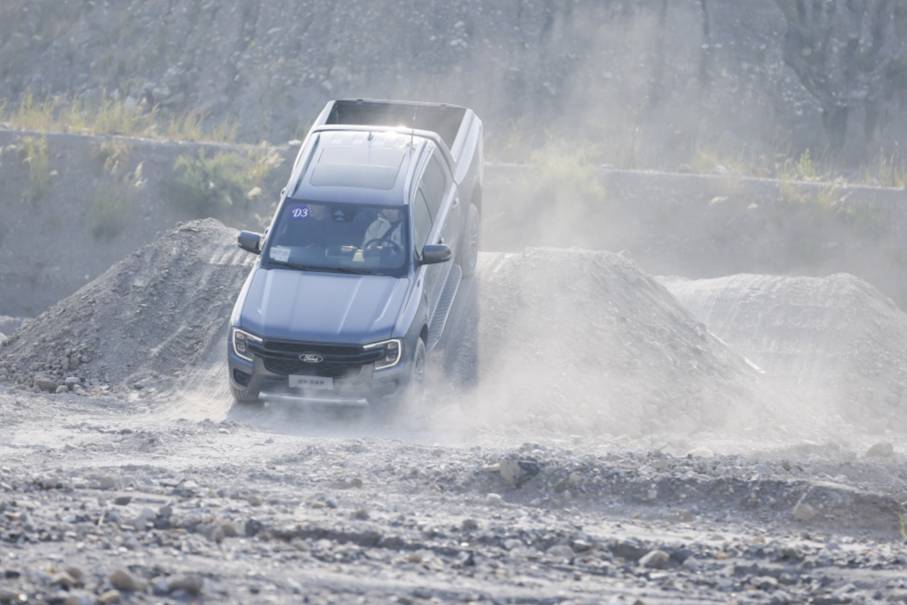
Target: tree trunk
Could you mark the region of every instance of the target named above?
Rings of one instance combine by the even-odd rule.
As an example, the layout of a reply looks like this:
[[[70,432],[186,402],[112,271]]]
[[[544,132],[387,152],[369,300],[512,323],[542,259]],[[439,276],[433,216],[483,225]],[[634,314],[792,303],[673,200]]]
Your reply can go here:
[[[653,109],[659,105],[664,95],[664,73],[667,60],[666,55],[665,41],[667,34],[667,22],[668,0],[661,0],[658,16],[658,22],[657,26],[655,55],[649,97],[649,108]]]
[[[708,0],[700,0],[702,23],[702,44],[700,53],[699,72],[699,79],[700,85],[704,88],[710,87],[710,77],[709,70],[712,42],[711,44],[710,22],[708,6]]]
[[[836,105],[837,106],[824,108],[822,114],[822,120],[824,129],[829,140],[830,150],[834,153],[840,152],[843,149],[846,139],[848,120],[850,108],[846,106]]]

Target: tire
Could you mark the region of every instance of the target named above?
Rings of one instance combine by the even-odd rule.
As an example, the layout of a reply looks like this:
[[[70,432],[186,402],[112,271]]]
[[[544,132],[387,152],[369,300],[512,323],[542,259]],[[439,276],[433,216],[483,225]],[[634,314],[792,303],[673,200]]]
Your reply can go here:
[[[242,388],[231,384],[230,387],[234,402],[239,405],[252,406],[257,406],[262,404],[258,390],[250,388]]]
[[[424,404],[425,396],[425,383],[427,359],[425,343],[421,337],[416,342],[416,348],[414,352],[412,363],[412,368],[406,390],[406,397],[407,403],[411,405],[420,406]]]
[[[476,270],[481,233],[481,215],[478,207],[474,204],[470,204],[467,212],[465,232],[460,251],[460,266],[465,277],[473,276]]]
[[[412,369],[407,383],[396,396],[369,399],[370,413],[375,421],[384,424],[392,424],[398,417],[401,411],[407,410],[408,406],[420,407],[424,400],[424,387],[426,356],[425,344],[421,337],[417,339],[412,364]]]

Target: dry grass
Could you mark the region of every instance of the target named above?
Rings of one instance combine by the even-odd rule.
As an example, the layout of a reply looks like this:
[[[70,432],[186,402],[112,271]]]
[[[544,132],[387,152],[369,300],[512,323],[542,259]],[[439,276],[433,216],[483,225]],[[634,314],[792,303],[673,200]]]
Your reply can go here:
[[[0,104],[0,121],[15,129],[49,133],[54,132],[88,134],[113,134],[158,139],[230,143],[236,141],[237,125],[230,123],[206,125],[205,116],[198,112],[164,118],[157,107],[147,108],[139,104],[104,94],[97,102],[89,103],[81,99],[49,98],[38,100],[30,93],[26,93],[17,104],[12,105],[5,101]]]
[[[879,155],[878,159],[864,170],[864,181],[868,183],[873,183],[885,187],[901,188],[903,189],[907,188],[907,162],[897,154],[883,154]]]
[[[255,204],[268,201],[259,199],[262,183],[271,171],[280,164],[281,158],[275,151],[263,145],[254,150],[246,152],[222,152],[210,154],[200,151],[197,155],[181,154],[174,162],[174,180],[171,184],[172,200],[181,205],[190,213],[197,217],[218,216],[239,208],[247,215]]]
[[[50,190],[52,177],[49,160],[47,142],[44,137],[24,137],[21,141],[23,162],[28,168],[28,179],[24,197],[29,203],[36,203],[45,197]]]

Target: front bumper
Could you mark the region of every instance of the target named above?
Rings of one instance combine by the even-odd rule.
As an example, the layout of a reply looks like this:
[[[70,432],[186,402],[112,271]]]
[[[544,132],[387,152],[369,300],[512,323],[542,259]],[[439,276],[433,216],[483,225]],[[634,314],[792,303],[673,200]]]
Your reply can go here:
[[[409,364],[405,355],[396,366],[375,371],[373,362],[352,368],[339,377],[333,377],[333,389],[301,388],[291,388],[289,377],[293,373],[276,372],[268,369],[263,358],[254,354],[252,362],[240,357],[233,350],[232,342],[227,341],[229,380],[234,387],[258,393],[263,399],[345,405],[364,406],[379,399],[391,399],[399,396],[407,384],[409,377]],[[318,375],[316,368],[309,371],[300,371],[301,375]]]

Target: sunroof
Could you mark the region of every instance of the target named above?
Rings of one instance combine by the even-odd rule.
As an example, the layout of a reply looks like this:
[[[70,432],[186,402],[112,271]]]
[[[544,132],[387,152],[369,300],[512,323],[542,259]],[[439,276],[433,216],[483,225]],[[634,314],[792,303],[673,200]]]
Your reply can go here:
[[[399,149],[364,145],[334,146],[325,148],[320,155],[309,182],[314,186],[334,186],[367,188],[388,190],[394,187],[404,156],[403,151]]]

